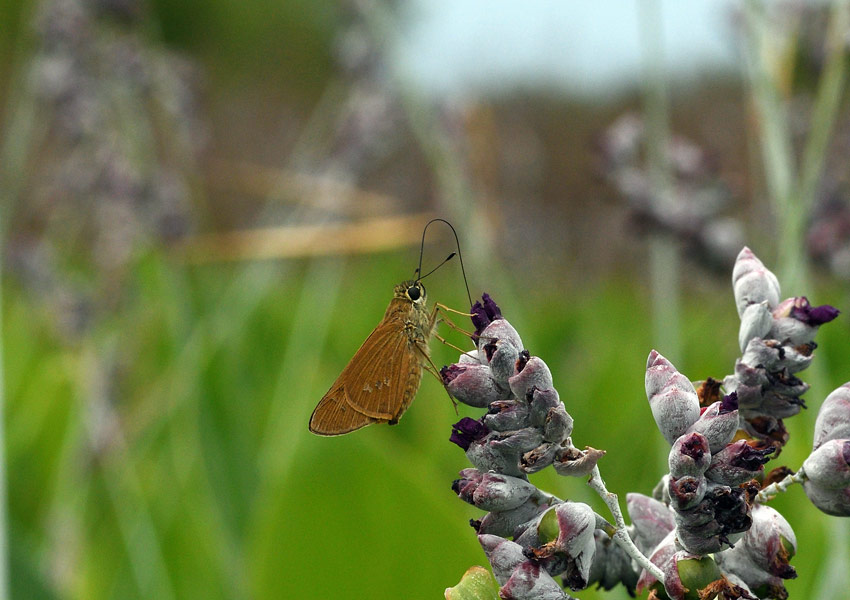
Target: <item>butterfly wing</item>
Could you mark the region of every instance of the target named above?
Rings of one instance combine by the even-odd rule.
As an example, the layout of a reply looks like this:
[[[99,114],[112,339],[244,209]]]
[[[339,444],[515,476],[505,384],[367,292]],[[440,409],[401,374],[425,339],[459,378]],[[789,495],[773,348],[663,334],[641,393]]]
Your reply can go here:
[[[410,404],[420,384],[422,371],[417,344],[412,342],[406,332],[404,319],[398,315],[386,319],[372,332],[319,403],[310,419],[310,431],[320,435],[341,435],[373,423],[396,422]]]

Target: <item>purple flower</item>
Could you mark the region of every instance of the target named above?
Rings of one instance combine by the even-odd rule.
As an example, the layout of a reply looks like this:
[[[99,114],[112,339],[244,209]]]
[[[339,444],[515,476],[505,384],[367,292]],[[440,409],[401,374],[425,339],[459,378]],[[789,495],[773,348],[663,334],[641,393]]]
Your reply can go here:
[[[803,296],[788,299],[779,304],[773,312],[774,316],[777,318],[789,316],[810,326],[818,326],[831,321],[835,319],[841,311],[829,305],[811,306],[807,298]]]
[[[464,417],[458,422],[452,426],[452,433],[450,437],[450,441],[456,444],[466,452],[469,448],[472,442],[480,439],[487,435],[488,429],[479,421],[468,417]]]
[[[730,486],[737,486],[756,477],[763,472],[763,465],[770,460],[770,456],[775,450],[774,446],[754,441],[742,440],[731,443],[712,456],[711,465],[705,474],[708,479],[717,483]]]
[[[471,319],[475,329],[475,336],[473,336],[473,341],[477,341],[478,337],[489,324],[494,320],[503,318],[500,310],[493,299],[487,293],[483,293],[481,301],[476,301],[472,306],[470,311],[473,315]]]

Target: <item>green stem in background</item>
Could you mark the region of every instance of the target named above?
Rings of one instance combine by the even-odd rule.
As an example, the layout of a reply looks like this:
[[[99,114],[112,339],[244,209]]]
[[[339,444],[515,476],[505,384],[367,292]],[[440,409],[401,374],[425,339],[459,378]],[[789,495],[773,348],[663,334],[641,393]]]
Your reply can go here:
[[[638,4],[641,40],[643,49],[644,77],[643,102],[646,127],[646,150],[653,195],[657,201],[667,204],[674,204],[673,188],[668,149],[670,136],[669,125],[669,111],[664,64],[662,7],[659,0],[652,0]],[[678,249],[674,240],[655,236],[649,242],[649,256],[651,287],[651,309],[653,328],[653,346],[664,349],[665,355],[681,359],[681,349],[680,262]]]
[[[758,0],[749,0],[743,5],[745,26],[744,51],[747,72],[750,80],[752,100],[759,129],[760,145],[768,195],[779,223],[779,230],[784,231],[782,224],[791,204],[795,177],[795,169],[787,116],[782,98],[774,74],[768,66],[769,56],[775,54],[776,37],[769,30],[763,4]],[[780,269],[779,278],[787,286],[792,285],[791,280],[785,278],[785,271]],[[777,245],[781,247],[784,241],[780,238]]]
[[[785,266],[792,281],[797,281],[797,273],[804,277],[803,262],[806,224],[815,202],[827,155],[844,91],[846,75],[846,34],[850,27],[850,1],[839,0],[834,3],[831,13],[826,41],[826,63],[819,84],[810,122],[810,130],[803,153],[797,191],[797,203],[786,208],[786,221],[783,225],[786,232],[779,254],[780,264]]]
[[[800,168],[795,168],[792,141],[787,115],[775,72],[770,66],[777,52],[774,46],[778,37],[770,28],[763,4],[760,0],[749,0],[744,6],[746,29],[746,60],[751,83],[754,106],[757,114],[768,195],[777,218],[779,275],[782,282],[791,293],[807,288],[805,241],[806,224],[814,204],[845,86],[845,33],[850,26],[850,3],[846,0],[838,0],[833,5],[826,42],[827,60],[818,88],[811,117],[810,131],[804,147]]]
[[[2,341],[3,335],[2,270],[2,263],[0,263],[0,600],[6,600],[10,598],[9,578],[8,509],[7,476],[6,445],[6,428],[5,417],[6,411],[3,351],[4,349]],[[0,247],[2,247],[6,237],[0,234]],[[2,232],[2,226],[0,226],[0,232]]]

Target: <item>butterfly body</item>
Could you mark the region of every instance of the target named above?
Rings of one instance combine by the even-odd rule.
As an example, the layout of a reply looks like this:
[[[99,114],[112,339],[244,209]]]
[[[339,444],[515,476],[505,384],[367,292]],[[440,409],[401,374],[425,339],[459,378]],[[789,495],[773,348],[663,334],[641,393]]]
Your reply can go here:
[[[393,296],[382,320],[361,346],[317,406],[310,419],[310,431],[319,435],[329,436],[342,435],[373,423],[396,424],[412,402],[421,382],[423,362],[429,359],[429,343],[435,327],[436,313],[427,310],[425,289],[420,281],[406,281],[395,286]]]

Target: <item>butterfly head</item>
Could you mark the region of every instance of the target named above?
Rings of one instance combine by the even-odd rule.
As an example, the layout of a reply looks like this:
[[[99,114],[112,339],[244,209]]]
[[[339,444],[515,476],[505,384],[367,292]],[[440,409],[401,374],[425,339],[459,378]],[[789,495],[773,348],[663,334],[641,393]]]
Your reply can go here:
[[[426,291],[424,285],[419,280],[410,280],[401,283],[395,287],[394,294],[395,298],[403,299],[417,305],[424,305],[426,300]]]

